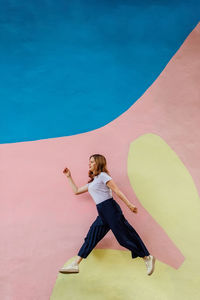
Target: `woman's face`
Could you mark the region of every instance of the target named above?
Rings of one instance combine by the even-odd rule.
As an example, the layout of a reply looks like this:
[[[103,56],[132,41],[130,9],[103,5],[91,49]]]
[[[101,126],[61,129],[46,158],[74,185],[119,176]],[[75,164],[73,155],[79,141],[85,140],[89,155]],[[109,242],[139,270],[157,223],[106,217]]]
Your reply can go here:
[[[96,170],[96,163],[94,159],[94,157],[91,157],[89,160],[89,170],[93,172]]]

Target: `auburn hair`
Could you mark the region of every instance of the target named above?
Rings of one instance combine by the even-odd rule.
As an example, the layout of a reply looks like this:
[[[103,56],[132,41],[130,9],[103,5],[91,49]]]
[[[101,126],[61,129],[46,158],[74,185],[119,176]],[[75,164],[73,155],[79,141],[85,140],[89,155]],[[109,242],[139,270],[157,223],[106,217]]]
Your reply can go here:
[[[92,157],[94,158],[96,165],[96,174],[95,174],[91,171],[89,169],[88,175],[90,178],[91,179],[87,182],[89,183],[93,181],[95,176],[96,176],[102,172],[106,172],[109,176],[110,174],[107,168],[107,163],[106,159],[103,155],[99,154],[94,154],[90,156],[89,159]]]

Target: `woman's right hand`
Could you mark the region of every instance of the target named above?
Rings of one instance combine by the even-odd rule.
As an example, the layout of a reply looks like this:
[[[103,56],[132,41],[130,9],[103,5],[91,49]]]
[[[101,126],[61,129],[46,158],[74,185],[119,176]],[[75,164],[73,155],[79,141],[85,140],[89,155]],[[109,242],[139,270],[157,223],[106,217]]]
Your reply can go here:
[[[64,174],[68,177],[72,176],[71,175],[71,173],[69,169],[67,168],[66,167],[63,171]]]
[[[128,206],[131,211],[135,213],[139,212],[138,211],[137,207],[135,207],[131,202]]]

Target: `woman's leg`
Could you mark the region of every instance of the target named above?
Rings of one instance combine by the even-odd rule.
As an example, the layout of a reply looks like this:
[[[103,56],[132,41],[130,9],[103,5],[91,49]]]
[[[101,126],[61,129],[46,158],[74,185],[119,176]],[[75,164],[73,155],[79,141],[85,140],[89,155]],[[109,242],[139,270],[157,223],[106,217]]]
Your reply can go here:
[[[128,222],[125,218],[121,209],[121,208],[117,202],[113,199],[114,200],[103,202],[99,210],[99,213],[104,222],[108,223],[108,225],[115,236],[120,245],[130,250],[132,254],[132,258],[149,256],[149,252],[143,242],[139,235],[136,231]]]
[[[104,223],[100,216],[97,216],[96,220],[94,221],[89,230],[84,240],[85,240],[83,244],[78,253],[78,257],[77,262],[80,262],[82,259],[87,257],[97,244],[107,233],[110,229],[108,225],[109,224]]]
[[[139,235],[136,231],[128,222],[122,214],[118,219],[114,220],[112,220],[112,225],[110,225],[112,231],[119,243],[124,247],[130,250],[132,255],[132,258],[141,257],[145,258],[151,254],[149,252]]]
[[[76,263],[79,264],[81,263],[79,262],[81,262],[83,258],[79,256],[78,256],[76,260]]]
[[[147,269],[147,274],[150,275],[153,273],[155,264],[155,257],[151,255],[137,232],[135,230],[129,223],[125,218],[123,214],[119,205],[117,203],[117,211],[111,219],[111,224],[109,224],[112,231],[119,243],[123,246],[130,250],[132,254],[132,258],[139,257],[143,258],[144,261]]]
[[[132,258],[134,258],[138,256],[144,258],[142,259],[146,259],[148,258],[150,254],[144,243],[139,235],[136,231],[129,223],[125,218],[123,214],[122,213],[121,220],[123,221],[121,221],[124,227],[125,231],[125,236],[127,235],[131,240],[132,238],[137,248],[137,251],[135,252],[133,247],[132,255]]]
[[[91,226],[88,232],[84,242],[78,253],[77,259],[74,261],[69,265],[65,267],[63,267],[58,271],[61,273],[79,273],[79,265],[83,258],[86,258],[89,254],[94,248],[97,244],[107,233],[110,229],[108,225],[104,223],[100,217],[101,216],[98,216]]]

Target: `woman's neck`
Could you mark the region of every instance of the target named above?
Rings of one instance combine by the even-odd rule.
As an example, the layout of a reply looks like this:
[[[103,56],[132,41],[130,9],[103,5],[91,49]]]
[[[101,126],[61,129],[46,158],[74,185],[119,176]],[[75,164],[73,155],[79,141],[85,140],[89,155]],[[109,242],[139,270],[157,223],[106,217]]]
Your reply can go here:
[[[93,171],[94,176],[98,176],[101,172],[98,174],[94,172]]]

